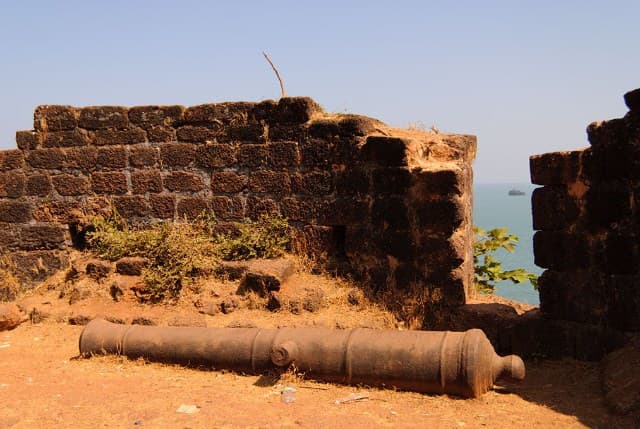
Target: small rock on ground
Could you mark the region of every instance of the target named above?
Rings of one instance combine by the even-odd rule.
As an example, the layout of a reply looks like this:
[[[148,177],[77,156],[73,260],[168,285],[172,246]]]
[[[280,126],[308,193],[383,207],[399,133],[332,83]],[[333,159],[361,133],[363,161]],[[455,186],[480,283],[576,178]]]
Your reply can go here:
[[[87,290],[82,290],[76,287],[73,288],[73,289],[66,294],[66,296],[68,299],[68,303],[71,305],[77,302],[87,298],[91,296],[91,292]]]
[[[132,319],[131,324],[133,325],[154,326],[158,325],[157,321],[151,318],[143,316],[139,316]]]
[[[294,274],[295,270],[295,265],[293,261],[285,258],[267,259],[246,261],[246,272],[242,278],[240,287],[238,291],[240,293],[251,290],[263,297],[267,296],[270,291],[279,291],[282,284]]]
[[[269,296],[267,304],[267,308],[271,311],[276,311],[282,308],[282,299],[280,293],[275,291],[269,292]]]
[[[0,303],[0,331],[13,329],[22,323],[28,319],[22,314],[22,313],[19,307],[14,303]]]
[[[142,269],[148,265],[148,261],[146,258],[138,257],[125,257],[116,261],[116,273],[127,275],[137,276],[141,275]]]
[[[356,289],[352,289],[348,292],[347,299],[348,303],[354,306],[356,306],[360,304],[362,300],[362,292]]]
[[[97,280],[105,277],[109,274],[111,270],[111,266],[110,264],[100,260],[95,260],[87,263],[85,270],[85,273],[89,276]]]
[[[305,295],[302,301],[303,308],[309,312],[317,312],[322,306],[324,301],[325,293],[320,289],[305,288]]]
[[[225,314],[229,314],[238,309],[241,307],[241,301],[235,296],[229,296],[222,300],[220,304],[221,311]]]
[[[304,307],[303,303],[301,300],[297,299],[290,299],[288,307],[289,307],[289,311],[293,314],[298,315],[302,314]]]
[[[198,309],[199,313],[208,315],[213,316],[221,312],[220,304],[216,302],[212,301],[198,301],[193,305]]]
[[[68,321],[69,325],[78,325],[83,326],[89,323],[92,319],[93,318],[89,316],[84,314],[76,314],[78,315],[73,315],[69,316]]]

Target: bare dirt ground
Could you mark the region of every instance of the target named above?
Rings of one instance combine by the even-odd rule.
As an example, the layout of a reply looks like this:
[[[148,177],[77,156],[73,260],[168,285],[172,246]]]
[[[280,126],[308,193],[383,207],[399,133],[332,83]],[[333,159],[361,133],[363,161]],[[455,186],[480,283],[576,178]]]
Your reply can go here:
[[[78,341],[82,326],[70,325],[96,316],[107,317],[129,323],[136,318],[160,325],[239,326],[324,326],[341,327],[362,326],[396,328],[400,326],[389,314],[363,301],[356,304],[345,298],[352,290],[327,278],[296,274],[283,289],[294,295],[296,290],[312,285],[325,291],[322,306],[312,311],[292,312],[284,308],[276,312],[241,306],[227,313],[200,314],[192,302],[207,296],[222,300],[232,296],[237,284],[224,282],[196,289],[175,305],[141,305],[125,295],[116,303],[107,291],[112,282],[135,283],[135,279],[109,278],[94,282],[81,278],[71,287],[60,279],[17,301],[33,318],[13,330],[0,333],[0,428],[94,428],[98,427],[121,428],[137,427],[168,428],[414,427],[429,428],[632,428],[633,423],[610,414],[605,405],[599,364],[571,360],[527,362],[527,379],[519,384],[501,384],[477,400],[370,388],[363,386],[341,386],[310,381],[290,372],[280,378],[201,370],[116,357],[79,358]],[[284,404],[281,393],[285,385],[295,386],[295,403]],[[336,404],[353,393],[368,396],[363,400]],[[178,412],[182,405],[191,405],[192,413]]]

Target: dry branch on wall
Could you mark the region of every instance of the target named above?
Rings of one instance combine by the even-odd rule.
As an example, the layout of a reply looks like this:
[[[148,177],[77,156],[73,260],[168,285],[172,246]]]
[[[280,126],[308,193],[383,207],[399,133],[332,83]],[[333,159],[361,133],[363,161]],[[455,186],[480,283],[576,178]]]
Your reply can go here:
[[[263,55],[267,61],[270,65],[274,72],[275,73],[280,85],[281,91],[281,96],[282,98],[286,97],[286,94],[284,86],[283,81],[279,73],[279,72],[269,57],[266,52],[262,51]]]

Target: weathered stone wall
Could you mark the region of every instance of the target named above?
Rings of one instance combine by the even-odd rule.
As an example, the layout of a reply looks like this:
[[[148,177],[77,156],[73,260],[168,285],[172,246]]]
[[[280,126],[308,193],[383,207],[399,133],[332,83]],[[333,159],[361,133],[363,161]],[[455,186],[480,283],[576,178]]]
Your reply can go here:
[[[354,115],[327,115],[309,98],[284,98],[277,102],[205,104],[186,108],[182,106],[101,107],[41,106],[35,110],[34,130],[16,132],[17,150],[0,151],[0,249],[10,252],[14,267],[23,280],[40,280],[65,265],[65,250],[72,246],[79,227],[93,215],[107,212],[112,203],[123,217],[133,224],[196,216],[205,210],[223,222],[256,217],[263,213],[280,212],[297,228],[297,247],[337,260],[359,279],[369,282],[380,295],[391,294],[398,309],[424,315],[426,304],[460,305],[470,291],[473,270],[471,248],[471,163],[476,154],[474,136],[433,134],[389,128],[376,120]]]
[[[623,118],[590,124],[587,130],[590,147],[574,151],[550,153],[530,157],[532,183],[544,186],[535,190],[532,196],[533,228],[538,230],[534,237],[535,264],[547,269],[539,279],[541,310],[547,318],[604,326],[624,331],[640,331],[640,89],[625,94],[625,101],[630,110]]]

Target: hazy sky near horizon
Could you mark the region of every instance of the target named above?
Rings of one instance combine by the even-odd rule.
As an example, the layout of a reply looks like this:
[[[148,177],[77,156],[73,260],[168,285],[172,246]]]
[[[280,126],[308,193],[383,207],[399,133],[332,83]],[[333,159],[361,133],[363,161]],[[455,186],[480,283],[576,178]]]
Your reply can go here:
[[[640,1],[375,1],[242,1],[58,1],[0,0],[0,149],[15,148],[15,130],[32,129],[33,108],[41,104],[99,105],[194,104],[223,101],[279,98],[279,85],[260,51],[267,51],[283,76],[288,95],[310,95],[328,111],[357,113],[372,116],[394,126],[435,125],[443,132],[466,133],[478,135],[478,155],[474,167],[476,182],[529,182],[528,155],[587,146],[585,129],[589,122],[623,116],[627,110],[621,95],[640,86]]]

